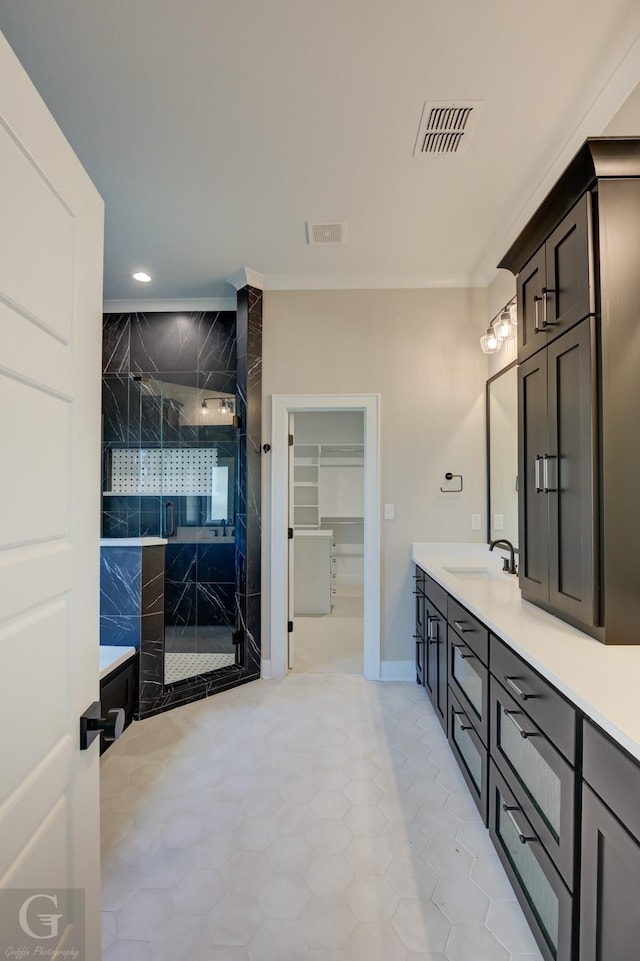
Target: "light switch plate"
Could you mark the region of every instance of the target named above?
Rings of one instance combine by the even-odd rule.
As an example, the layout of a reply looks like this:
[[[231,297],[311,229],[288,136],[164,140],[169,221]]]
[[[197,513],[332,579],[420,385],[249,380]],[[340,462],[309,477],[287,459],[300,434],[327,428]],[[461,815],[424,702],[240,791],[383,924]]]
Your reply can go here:
[[[482,526],[481,515],[479,514],[471,514],[471,526],[472,530],[481,530]]]
[[[495,531],[502,531],[504,528],[504,518],[503,514],[497,513],[494,516],[494,522],[493,526]]]
[[[384,520],[393,520],[395,516],[394,504],[384,504]]]

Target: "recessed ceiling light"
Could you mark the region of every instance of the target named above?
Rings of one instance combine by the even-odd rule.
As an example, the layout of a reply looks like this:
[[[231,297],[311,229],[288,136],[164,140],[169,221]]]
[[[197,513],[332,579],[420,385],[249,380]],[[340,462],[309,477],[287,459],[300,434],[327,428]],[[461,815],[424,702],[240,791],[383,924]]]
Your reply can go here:
[[[137,281],[142,283],[146,283],[151,281],[151,276],[143,271],[138,271],[133,273],[133,278]]]

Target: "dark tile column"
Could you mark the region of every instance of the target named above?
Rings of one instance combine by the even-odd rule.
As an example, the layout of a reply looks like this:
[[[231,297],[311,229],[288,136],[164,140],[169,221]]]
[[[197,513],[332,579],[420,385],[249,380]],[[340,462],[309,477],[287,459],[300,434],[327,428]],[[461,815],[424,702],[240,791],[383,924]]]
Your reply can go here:
[[[248,284],[238,290],[237,309],[237,366],[236,371],[237,413],[240,418],[238,489],[238,510],[236,532],[236,604],[238,629],[243,633],[242,665],[247,680],[260,675],[261,646],[260,641],[261,589],[261,483],[262,359],[262,291]]]

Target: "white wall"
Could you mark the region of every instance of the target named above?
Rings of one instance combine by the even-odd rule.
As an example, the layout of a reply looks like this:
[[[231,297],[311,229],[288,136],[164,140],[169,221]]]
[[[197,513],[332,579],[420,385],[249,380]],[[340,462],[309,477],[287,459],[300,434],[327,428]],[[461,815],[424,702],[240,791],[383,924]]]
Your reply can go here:
[[[300,412],[296,414],[294,420],[295,440],[296,444],[362,444],[364,435],[364,418],[362,413],[358,411],[326,411],[324,412]]]
[[[270,441],[271,395],[314,393],[379,393],[381,397],[381,500],[395,504],[395,520],[382,523],[382,592],[383,660],[409,660],[413,658],[414,607],[412,593],[411,542],[424,540],[481,541],[486,539],[484,395],[487,359],[479,349],[479,338],[488,324],[485,289],[437,289],[427,290],[308,291],[264,292],[263,342],[263,441]],[[263,658],[269,659],[269,531],[270,464],[264,457],[263,558]],[[464,493],[446,495],[439,492],[447,470],[464,475]],[[471,513],[483,515],[483,531],[471,532]]]

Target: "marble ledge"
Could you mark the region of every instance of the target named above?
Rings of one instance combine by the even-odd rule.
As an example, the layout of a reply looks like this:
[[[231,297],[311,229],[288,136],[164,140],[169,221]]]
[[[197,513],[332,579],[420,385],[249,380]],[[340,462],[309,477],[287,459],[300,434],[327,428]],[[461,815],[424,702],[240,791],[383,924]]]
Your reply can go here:
[[[99,658],[100,680],[102,680],[118,667],[136,655],[137,651],[135,647],[122,647],[106,645],[101,645],[99,649]]]
[[[605,645],[521,598],[517,577],[501,572],[502,560],[507,552],[497,549],[492,553],[485,544],[413,543],[412,560],[463,605],[634,757],[640,761],[640,712],[637,707],[640,684],[640,626],[637,646]]]

